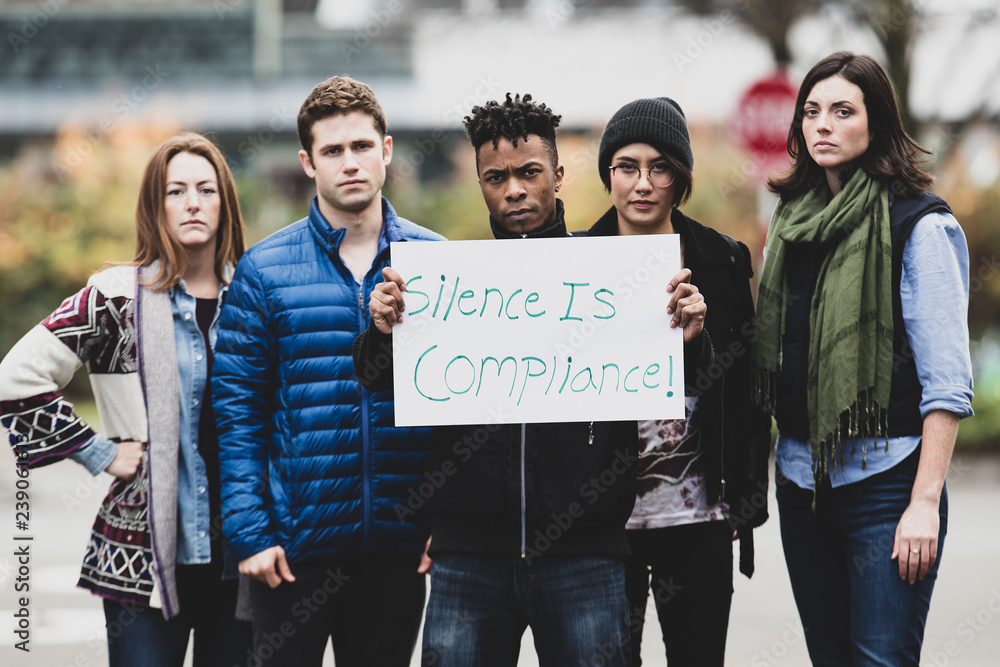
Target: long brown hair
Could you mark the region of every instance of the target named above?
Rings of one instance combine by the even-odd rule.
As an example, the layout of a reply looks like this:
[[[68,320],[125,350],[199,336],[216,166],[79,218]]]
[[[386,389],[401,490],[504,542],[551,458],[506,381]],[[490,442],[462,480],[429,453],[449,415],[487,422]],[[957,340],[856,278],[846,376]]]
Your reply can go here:
[[[799,88],[794,114],[794,119],[788,132],[787,149],[793,163],[790,170],[767,180],[769,189],[784,199],[794,197],[812,188],[819,187],[826,183],[825,172],[808,153],[802,128],[805,104],[808,96],[818,82],[834,76],[841,76],[861,89],[868,119],[868,126],[872,139],[866,152],[852,165],[848,165],[841,175],[842,182],[855,169],[862,168],[872,177],[889,182],[891,189],[897,194],[917,194],[927,189],[933,182],[933,178],[920,167],[920,153],[930,155],[930,151],[922,147],[908,134],[903,126],[893,85],[883,67],[871,56],[840,51],[825,58],[814,65],[806,75]]]
[[[216,276],[222,285],[228,283],[227,266],[234,266],[245,251],[242,217],[232,174],[221,152],[210,140],[197,133],[181,133],[169,139],[159,146],[147,165],[141,182],[136,212],[136,253],[132,263],[139,266],[147,266],[160,259],[159,271],[152,284],[153,291],[160,291],[177,283],[187,269],[187,255],[183,247],[169,230],[166,219],[165,200],[167,169],[171,160],[180,153],[188,153],[205,158],[213,167],[216,173],[221,203],[214,266]]]

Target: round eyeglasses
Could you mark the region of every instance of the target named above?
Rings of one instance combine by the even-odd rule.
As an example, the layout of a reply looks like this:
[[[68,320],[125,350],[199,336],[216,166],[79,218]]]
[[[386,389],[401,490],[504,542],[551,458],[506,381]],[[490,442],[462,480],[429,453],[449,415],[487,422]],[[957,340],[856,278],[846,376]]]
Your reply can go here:
[[[630,187],[636,184],[640,179],[642,171],[646,171],[649,182],[656,187],[668,187],[673,183],[675,174],[666,163],[656,163],[647,168],[641,168],[631,163],[622,163],[609,167],[613,178],[625,187]]]

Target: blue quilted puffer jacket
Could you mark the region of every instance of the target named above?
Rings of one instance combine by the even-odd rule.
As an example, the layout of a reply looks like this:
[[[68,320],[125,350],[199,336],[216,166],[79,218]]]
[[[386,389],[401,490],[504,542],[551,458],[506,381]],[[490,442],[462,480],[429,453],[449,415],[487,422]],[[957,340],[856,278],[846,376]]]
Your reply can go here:
[[[429,533],[427,518],[418,514],[402,522],[393,507],[421,483],[427,466],[431,431],[427,428],[395,428],[392,392],[367,392],[356,381],[352,360],[353,339],[369,325],[368,297],[389,262],[389,242],[408,240],[443,240],[442,236],[399,217],[383,197],[383,226],[376,259],[359,287],[337,252],[345,230],[332,230],[314,200],[308,217],[279,231],[250,248],[238,263],[223,309],[214,360],[212,385],[220,448],[224,533],[237,559],[241,560],[280,544],[291,563],[367,554],[419,556]]]

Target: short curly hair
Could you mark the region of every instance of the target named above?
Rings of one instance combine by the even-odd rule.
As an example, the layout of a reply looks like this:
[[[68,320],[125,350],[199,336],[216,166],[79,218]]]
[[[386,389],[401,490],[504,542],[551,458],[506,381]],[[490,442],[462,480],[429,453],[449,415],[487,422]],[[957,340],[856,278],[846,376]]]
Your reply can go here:
[[[300,108],[297,121],[299,139],[303,149],[311,156],[314,139],[313,127],[316,122],[332,116],[346,114],[357,111],[371,116],[376,129],[383,138],[387,135],[387,127],[384,112],[372,90],[368,85],[345,76],[334,76],[315,86]]]
[[[476,152],[477,170],[480,147],[490,140],[496,149],[501,138],[507,138],[516,148],[519,138],[527,139],[529,134],[537,135],[546,143],[553,168],[558,167],[558,155],[556,145],[556,131],[561,119],[561,115],[557,115],[543,103],[534,103],[530,94],[513,96],[508,92],[503,103],[492,100],[481,106],[477,106],[472,109],[471,116],[464,117],[464,123],[467,134]]]

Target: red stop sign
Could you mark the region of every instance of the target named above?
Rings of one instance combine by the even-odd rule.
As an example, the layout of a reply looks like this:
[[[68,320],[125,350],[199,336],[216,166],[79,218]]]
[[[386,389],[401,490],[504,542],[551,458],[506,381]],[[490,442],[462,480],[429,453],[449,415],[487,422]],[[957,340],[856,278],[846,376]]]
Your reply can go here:
[[[787,136],[793,118],[797,91],[789,81],[783,71],[779,71],[752,84],[741,97],[736,114],[736,129],[743,146],[754,154],[759,161],[778,166],[787,164]]]

